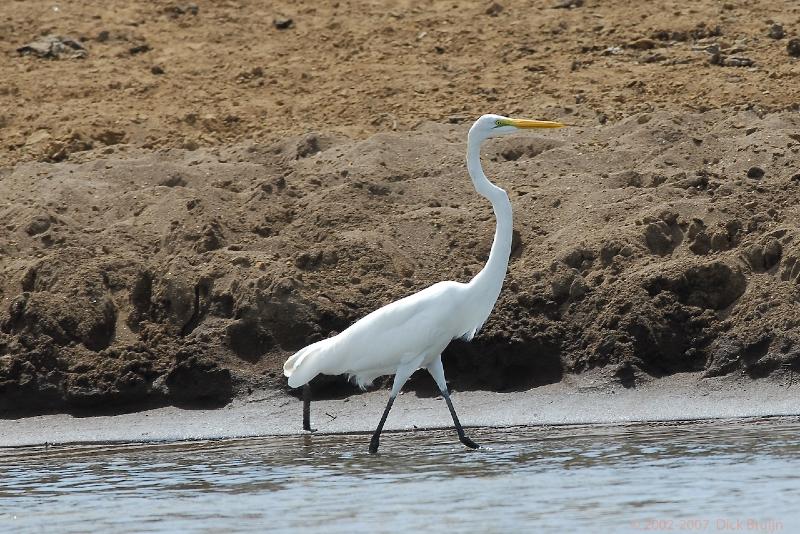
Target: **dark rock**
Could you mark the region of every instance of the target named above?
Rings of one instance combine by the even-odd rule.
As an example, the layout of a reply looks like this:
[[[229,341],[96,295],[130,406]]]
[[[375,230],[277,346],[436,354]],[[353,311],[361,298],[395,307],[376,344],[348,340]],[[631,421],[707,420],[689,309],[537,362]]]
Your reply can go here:
[[[16,49],[20,55],[34,55],[41,58],[56,59],[66,58],[67,59],[77,59],[84,58],[89,54],[81,42],[73,38],[55,35],[47,35]]]
[[[276,29],[281,30],[288,29],[292,27],[294,23],[293,19],[286,17],[278,17],[273,20],[273,25]]]
[[[713,45],[707,48],[707,51],[711,54],[708,60],[709,64],[730,67],[749,67],[755,65],[755,61],[749,58],[741,56],[728,56],[722,53],[718,45]]]
[[[494,17],[498,16],[504,9],[502,5],[496,2],[491,3],[484,12],[488,15]]]
[[[689,36],[688,32],[682,31],[676,31],[658,30],[653,32],[651,36],[653,39],[661,41],[674,41],[683,42],[688,40]]]
[[[169,187],[177,187],[175,186],[185,187],[187,184],[186,180],[178,173],[173,173],[173,174],[159,182],[158,185]]]
[[[243,71],[237,76],[237,80],[243,82],[265,77],[264,76],[264,71],[262,67],[257,66],[251,69]]]
[[[197,16],[199,12],[199,7],[195,4],[187,4],[185,5],[175,5],[164,8],[164,12],[171,18],[177,18],[183,15],[188,14],[195,16]]]
[[[762,168],[756,166],[752,166],[747,172],[747,177],[752,179],[759,180],[764,176],[765,172]]]
[[[800,39],[796,38],[792,38],[787,44],[787,51],[790,56],[795,57],[800,57]]]
[[[130,48],[129,47],[129,52],[131,55],[135,55],[147,52],[151,50],[151,49],[150,45],[146,43],[141,43],[143,44],[136,45]]]
[[[719,25],[712,28],[707,26],[701,22],[692,30],[688,34],[692,39],[696,40],[703,39],[711,37],[717,37],[723,34]]]
[[[652,49],[659,45],[653,40],[647,38],[643,38],[632,42],[627,45],[630,48],[640,50],[647,50]]]
[[[756,63],[751,59],[746,57],[736,56],[729,56],[722,59],[722,65],[732,67],[749,67],[754,65]]]
[[[558,2],[552,7],[555,9],[568,9],[580,7],[584,6],[584,0],[562,0]]]
[[[150,70],[152,74],[157,75],[161,75],[165,73],[164,69],[161,66],[157,65],[153,65]]]
[[[773,24],[770,28],[768,34],[770,38],[778,40],[784,38],[785,34],[783,26],[779,24]]]
[[[667,58],[665,55],[658,53],[654,54],[646,55],[646,56],[642,58],[642,62],[645,63],[654,63],[666,60]]]
[[[460,124],[468,122],[470,119],[470,117],[466,115],[450,115],[447,119],[448,123],[453,124]]]

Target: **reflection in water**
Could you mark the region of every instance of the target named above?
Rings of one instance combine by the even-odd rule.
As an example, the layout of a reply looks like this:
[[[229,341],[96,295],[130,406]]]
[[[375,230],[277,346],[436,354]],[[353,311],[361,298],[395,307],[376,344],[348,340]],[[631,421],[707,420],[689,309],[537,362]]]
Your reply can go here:
[[[390,531],[446,525],[449,530],[503,531],[512,529],[665,531],[722,532],[743,524],[738,531],[793,532],[800,526],[800,441],[800,420],[783,418],[744,421],[472,430],[474,437],[488,448],[470,452],[460,446],[450,431],[387,433],[379,456],[367,454],[368,435],[278,437],[193,443],[68,446],[0,450],[0,531],[60,531],[113,530],[147,532],[289,529],[305,528],[316,531]]]

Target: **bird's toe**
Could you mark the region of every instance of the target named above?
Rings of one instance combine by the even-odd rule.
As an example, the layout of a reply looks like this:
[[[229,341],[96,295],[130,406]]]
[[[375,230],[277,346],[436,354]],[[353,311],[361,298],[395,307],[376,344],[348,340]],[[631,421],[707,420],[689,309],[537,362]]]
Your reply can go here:
[[[370,441],[369,449],[369,453],[372,454],[376,454],[378,450],[379,446],[379,441],[374,439]]]
[[[468,437],[464,436],[459,440],[467,447],[473,449],[478,449],[481,447],[473,441]]]

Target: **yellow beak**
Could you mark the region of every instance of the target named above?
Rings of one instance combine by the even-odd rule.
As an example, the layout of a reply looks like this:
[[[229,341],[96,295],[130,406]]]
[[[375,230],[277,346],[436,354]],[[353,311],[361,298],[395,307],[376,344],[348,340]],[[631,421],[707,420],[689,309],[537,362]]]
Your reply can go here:
[[[566,125],[560,122],[550,121],[546,121],[522,119],[510,119],[506,122],[510,125],[519,128],[558,128],[563,127]]]

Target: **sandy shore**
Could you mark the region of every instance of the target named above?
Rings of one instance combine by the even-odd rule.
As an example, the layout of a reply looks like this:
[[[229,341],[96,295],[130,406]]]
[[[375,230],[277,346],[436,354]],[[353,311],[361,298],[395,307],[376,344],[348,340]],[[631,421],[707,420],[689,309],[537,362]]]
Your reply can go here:
[[[685,374],[654,381],[635,389],[623,389],[595,376],[587,375],[524,392],[499,393],[479,391],[453,393],[453,400],[465,426],[499,427],[525,425],[598,424],[633,422],[800,415],[800,385],[788,381],[738,380],[730,378],[699,379],[697,375]],[[29,446],[47,443],[85,443],[119,441],[143,442],[301,434],[301,401],[272,391],[256,393],[218,410],[187,410],[170,407],[113,416],[81,417],[59,414],[0,421],[0,447]],[[378,390],[343,399],[315,401],[312,405],[312,423],[319,433],[351,433],[371,431],[380,417],[386,398],[386,391]],[[386,430],[400,430],[449,427],[451,423],[445,404],[440,398],[423,398],[409,392],[398,399],[386,425]]]

